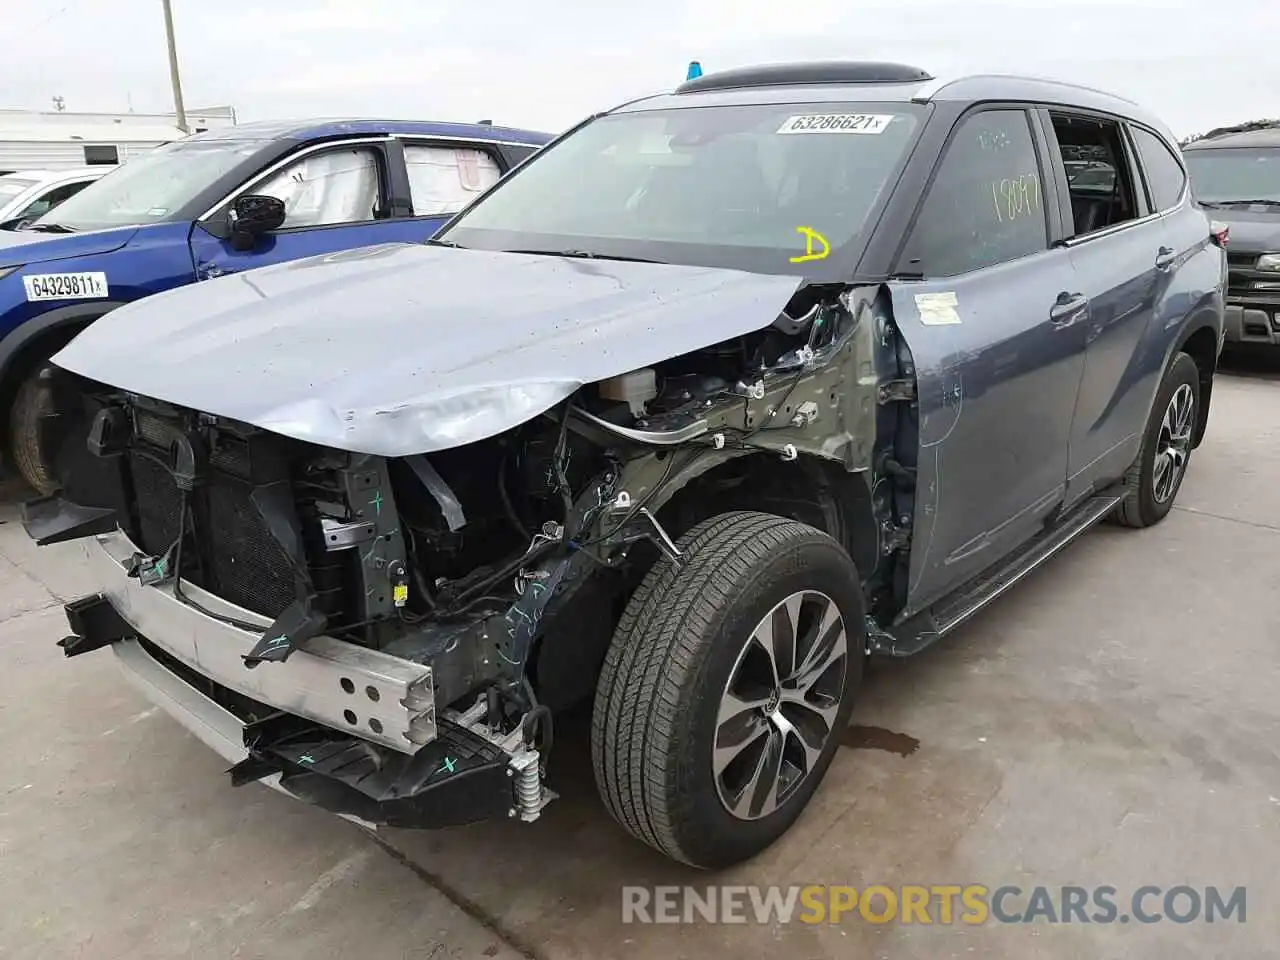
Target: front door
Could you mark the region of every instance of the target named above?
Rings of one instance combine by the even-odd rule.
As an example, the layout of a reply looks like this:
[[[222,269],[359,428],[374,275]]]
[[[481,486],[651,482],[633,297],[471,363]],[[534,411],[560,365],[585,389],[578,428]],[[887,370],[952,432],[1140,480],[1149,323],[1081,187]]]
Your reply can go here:
[[[202,280],[261,266],[348,249],[395,241],[420,242],[430,237],[444,220],[412,218],[392,204],[392,163],[400,162],[397,151],[388,151],[386,141],[365,140],[308,149],[246,185],[242,193],[274,196],[286,203],[286,219],[281,227],[260,237],[250,250],[236,250],[230,241],[214,235],[210,228],[224,213],[223,209],[195,226],[191,236],[192,259],[197,278]]]
[[[899,275],[920,275],[925,279],[890,283],[896,322],[913,355],[918,394],[919,451],[907,613],[921,609],[982,571],[1037,532],[1063,498],[1073,414],[1082,371],[1087,300],[1079,294],[1069,252],[1050,245],[1060,223],[1053,180],[1043,176],[1046,143],[1024,109],[1008,107],[973,111],[959,121],[940,162],[899,265]]]

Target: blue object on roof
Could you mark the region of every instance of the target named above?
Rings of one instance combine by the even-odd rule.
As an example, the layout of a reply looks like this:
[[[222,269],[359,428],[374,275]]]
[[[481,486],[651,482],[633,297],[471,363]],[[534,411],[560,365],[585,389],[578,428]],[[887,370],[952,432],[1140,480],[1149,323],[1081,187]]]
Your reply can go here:
[[[700,62],[695,60],[689,63],[687,72],[686,81],[695,79],[701,77],[703,73]]]

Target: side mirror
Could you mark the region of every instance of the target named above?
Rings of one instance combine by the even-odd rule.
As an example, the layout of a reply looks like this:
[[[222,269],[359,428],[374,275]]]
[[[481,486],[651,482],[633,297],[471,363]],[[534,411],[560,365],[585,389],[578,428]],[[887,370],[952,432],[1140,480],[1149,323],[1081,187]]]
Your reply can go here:
[[[286,210],[284,202],[273,196],[249,194],[237,198],[228,212],[228,219],[233,247],[242,250],[251,249],[260,235],[278,228],[283,224],[286,218]]]

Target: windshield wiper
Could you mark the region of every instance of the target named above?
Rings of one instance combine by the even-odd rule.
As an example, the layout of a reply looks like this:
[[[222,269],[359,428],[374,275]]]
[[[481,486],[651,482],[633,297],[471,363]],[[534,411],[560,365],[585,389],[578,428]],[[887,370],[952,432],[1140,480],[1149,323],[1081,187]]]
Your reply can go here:
[[[1280,206],[1280,200],[1272,199],[1234,199],[1213,202],[1212,206],[1218,207],[1239,206],[1259,205],[1270,206]]]
[[[38,222],[22,228],[23,230],[37,232],[63,233],[68,234],[76,232],[74,229],[63,224],[50,222]]]
[[[424,242],[431,245],[435,245],[459,249],[466,249],[456,242],[447,240],[433,238],[429,238]]]
[[[584,250],[554,250],[532,249],[516,249],[505,251],[511,253],[537,255],[555,256],[584,259],[596,259],[616,261],[648,263],[665,263],[662,261],[632,256],[603,254]]]

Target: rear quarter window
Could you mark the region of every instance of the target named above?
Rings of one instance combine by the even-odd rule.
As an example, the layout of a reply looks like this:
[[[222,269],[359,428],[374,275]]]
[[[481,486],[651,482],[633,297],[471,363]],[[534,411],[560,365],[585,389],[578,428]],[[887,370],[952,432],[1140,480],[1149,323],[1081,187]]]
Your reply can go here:
[[[1186,183],[1186,174],[1181,164],[1164,141],[1150,132],[1141,128],[1131,128],[1155,211],[1163,211],[1174,207],[1181,197]]]

